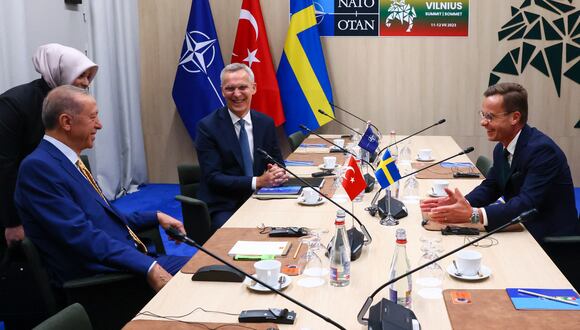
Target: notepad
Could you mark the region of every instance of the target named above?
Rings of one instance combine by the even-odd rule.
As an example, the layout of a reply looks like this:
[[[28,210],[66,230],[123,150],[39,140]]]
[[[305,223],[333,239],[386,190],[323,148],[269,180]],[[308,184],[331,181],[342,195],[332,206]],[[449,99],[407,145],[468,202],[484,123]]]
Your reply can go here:
[[[280,186],[278,187],[265,187],[260,189],[255,193],[258,195],[297,195],[299,194],[302,187],[300,186]]]
[[[240,255],[258,256],[256,255],[270,255],[281,256],[286,255],[291,245],[289,242],[283,241],[237,241],[227,254],[231,256]]]
[[[580,298],[573,289],[549,289],[527,288],[507,288],[506,290],[514,306],[518,310],[580,310],[580,306],[572,305],[560,302],[542,298],[518,292],[518,289],[521,289],[548,296],[557,297],[561,299],[580,303]]]

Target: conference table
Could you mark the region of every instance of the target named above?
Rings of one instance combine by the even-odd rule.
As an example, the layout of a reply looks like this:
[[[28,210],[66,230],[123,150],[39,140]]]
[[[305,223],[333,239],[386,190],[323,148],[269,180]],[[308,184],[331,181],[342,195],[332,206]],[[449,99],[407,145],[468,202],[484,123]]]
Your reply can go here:
[[[395,245],[395,232],[399,227],[407,230],[407,252],[412,267],[416,267],[421,256],[421,238],[441,237],[444,253],[464,244],[465,236],[442,236],[440,232],[426,230],[421,226],[422,216],[418,203],[406,203],[409,215],[401,220],[398,226],[380,226],[378,216],[373,217],[364,210],[379,187],[377,183],[372,193],[366,193],[361,203],[341,202],[343,206],[350,210],[365,224],[373,239],[372,243],[364,248],[359,259],[351,263],[351,282],[347,287],[332,287],[327,279],[324,285],[312,288],[301,287],[297,284],[300,277],[292,277],[292,283],[285,289],[285,293],[349,329],[366,329],[357,322],[357,314],[368,296],[378,287],[389,280],[388,272]],[[280,329],[332,329],[333,326],[304,309],[273,293],[257,293],[240,283],[207,282],[191,281],[191,275],[179,272],[142,310],[160,315],[171,316],[185,315],[199,307],[209,311],[218,311],[236,314],[249,309],[286,308],[297,313],[295,325],[278,325]],[[486,247],[469,247],[483,254],[482,264],[490,268],[492,273],[489,278],[475,282],[457,280],[445,273],[442,289],[504,289],[510,287],[549,288],[573,288],[567,280],[526,230],[517,232],[502,232],[494,235],[497,244]],[[322,241],[325,245],[333,236],[336,207],[329,202],[316,206],[301,206],[293,199],[259,200],[250,198],[223,227],[230,228],[255,228],[262,224],[269,226],[296,226],[328,230],[322,233]],[[427,298],[419,295],[417,285],[413,278],[412,308],[423,329],[448,329],[452,328],[443,298]],[[463,149],[450,136],[416,136],[409,139],[414,156],[420,148],[431,148],[436,161],[457,153]],[[197,310],[179,320],[190,322],[216,322],[237,323],[237,316]],[[470,192],[482,179],[450,179],[450,188],[458,188],[464,193]],[[420,197],[426,199],[434,181],[430,179],[419,179]],[[305,176],[320,170],[315,166],[291,166],[291,170]],[[388,296],[388,288],[384,288],[375,298],[373,304]],[[453,255],[439,262],[444,271],[452,262]],[[465,154],[450,160],[454,162],[471,162]],[[159,318],[139,315],[134,320],[158,320]],[[323,257],[324,267],[329,267],[328,259]],[[290,253],[294,253],[296,247],[292,247]],[[347,226],[352,221],[347,217]]]

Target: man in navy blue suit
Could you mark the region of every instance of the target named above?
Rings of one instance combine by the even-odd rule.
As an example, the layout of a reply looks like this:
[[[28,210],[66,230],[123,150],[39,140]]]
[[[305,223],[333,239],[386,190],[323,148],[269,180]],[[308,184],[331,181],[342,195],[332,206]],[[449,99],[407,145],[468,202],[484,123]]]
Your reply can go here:
[[[207,203],[212,220],[212,229],[220,228],[229,218],[251,195],[256,189],[281,185],[289,179],[284,169],[269,163],[256,149],[263,149],[279,162],[283,162],[277,139],[274,123],[270,117],[250,109],[252,96],[257,92],[253,73],[247,65],[234,63],[225,67],[221,74],[221,90],[228,106],[215,111],[200,121],[197,128],[196,149],[202,173],[202,179],[197,198]]]
[[[82,150],[92,147],[98,130],[102,128],[95,99],[80,88],[65,85],[53,89],[47,96],[43,104],[42,118],[45,129],[45,135],[37,148],[23,160],[19,170],[15,194],[15,203],[27,237],[37,246],[56,286],[66,281],[107,272],[130,272],[142,275],[154,290],[160,290],[190,258],[184,257],[154,255],[132,231],[158,225],[166,228],[173,226],[184,233],[182,222],[160,212],[140,212],[127,215],[119,212],[107,201],[91,174],[82,164],[79,157]]]
[[[565,155],[553,140],[538,130],[527,125],[528,111],[527,92],[521,85],[514,83],[501,83],[490,87],[485,91],[481,114],[481,126],[485,128],[489,140],[498,142],[493,153],[493,165],[484,181],[471,192],[464,197],[458,189],[452,190],[447,189],[448,196],[443,198],[427,199],[420,204],[423,212],[431,212],[431,220],[456,223],[461,222],[482,223],[488,230],[492,230],[508,222],[523,212],[535,208],[539,211],[538,215],[525,223],[526,228],[540,244],[545,236],[567,236],[580,234],[578,215],[575,205],[574,190],[569,166]],[[505,198],[505,203],[493,203],[501,196]]]

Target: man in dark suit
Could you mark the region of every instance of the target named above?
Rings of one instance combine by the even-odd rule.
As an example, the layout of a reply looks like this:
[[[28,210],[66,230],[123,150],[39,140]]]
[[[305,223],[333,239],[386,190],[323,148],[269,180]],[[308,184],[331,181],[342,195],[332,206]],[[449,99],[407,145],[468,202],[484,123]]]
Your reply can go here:
[[[198,194],[199,199],[207,203],[212,220],[212,229],[220,228],[239,207],[250,197],[254,190],[283,184],[288,178],[284,169],[269,163],[256,149],[262,148],[278,161],[283,162],[277,139],[274,123],[270,117],[250,109],[251,100],[256,91],[253,72],[244,64],[234,63],[225,67],[221,74],[221,90],[228,106],[215,111],[200,121],[197,128],[196,148],[199,162],[203,174]]]
[[[527,125],[528,112],[527,91],[517,83],[501,83],[486,90],[481,113],[481,126],[485,128],[490,141],[498,141],[493,153],[493,165],[484,181],[471,192],[464,197],[458,189],[454,191],[447,189],[448,197],[424,200],[421,204],[422,211],[431,213],[431,218],[436,221],[447,222],[467,222],[484,224],[487,230],[492,230],[508,222],[523,212],[535,208],[540,212],[537,216],[525,223],[526,228],[540,244],[545,236],[563,236],[576,235],[580,233],[577,210],[575,206],[574,189],[569,166],[565,155],[553,140],[538,130]],[[505,203],[493,203],[501,196],[505,198]]]
[[[170,256],[156,256],[132,231],[160,224],[163,228],[174,227],[184,232],[181,222],[161,212],[141,212],[128,215],[120,213],[105,198],[91,174],[78,158],[82,150],[92,147],[98,130],[102,128],[95,99],[80,88],[65,85],[53,89],[47,96],[43,104],[42,118],[46,133],[38,147],[24,159],[19,170],[15,194],[15,203],[27,237],[37,246],[51,276],[56,285],[65,281],[107,272],[130,272],[143,275],[154,290],[160,290],[189,258]]]

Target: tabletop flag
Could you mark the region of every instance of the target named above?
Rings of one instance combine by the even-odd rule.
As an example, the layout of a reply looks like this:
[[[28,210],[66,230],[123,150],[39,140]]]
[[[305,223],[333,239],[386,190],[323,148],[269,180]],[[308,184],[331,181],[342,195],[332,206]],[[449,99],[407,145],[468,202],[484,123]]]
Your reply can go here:
[[[210,7],[208,0],[193,0],[188,23],[172,91],[173,98],[181,118],[192,139],[195,140],[195,135],[197,122],[213,111],[225,105],[220,90],[220,74],[224,65]]]
[[[372,154],[375,152],[378,147],[379,143],[379,139],[378,135],[374,132],[371,125],[367,125],[367,128],[360,141],[358,145]]]
[[[379,163],[377,171],[375,172],[375,176],[380,185],[383,189],[387,187],[401,179],[401,176],[393,158],[388,150],[385,150],[380,163]]]
[[[366,187],[366,183],[356,160],[353,156],[350,156],[348,162],[342,175],[342,185],[352,202]]]
[[[251,108],[269,116],[273,119],[276,126],[282,125],[285,120],[280,97],[280,93],[269,48],[267,35],[264,23],[259,0],[243,0],[238,25],[231,61],[233,63],[243,63],[249,66],[252,70],[254,74],[257,87],[257,92],[252,98]]]
[[[320,108],[333,117],[333,111],[330,103],[333,103],[331,86],[327,71],[315,15],[315,10],[312,0],[290,0],[290,23],[287,34],[284,48],[278,69],[277,75],[283,107],[286,119],[285,130],[288,135],[300,130],[299,125],[303,124],[313,130],[329,122],[332,119],[319,113]]]

